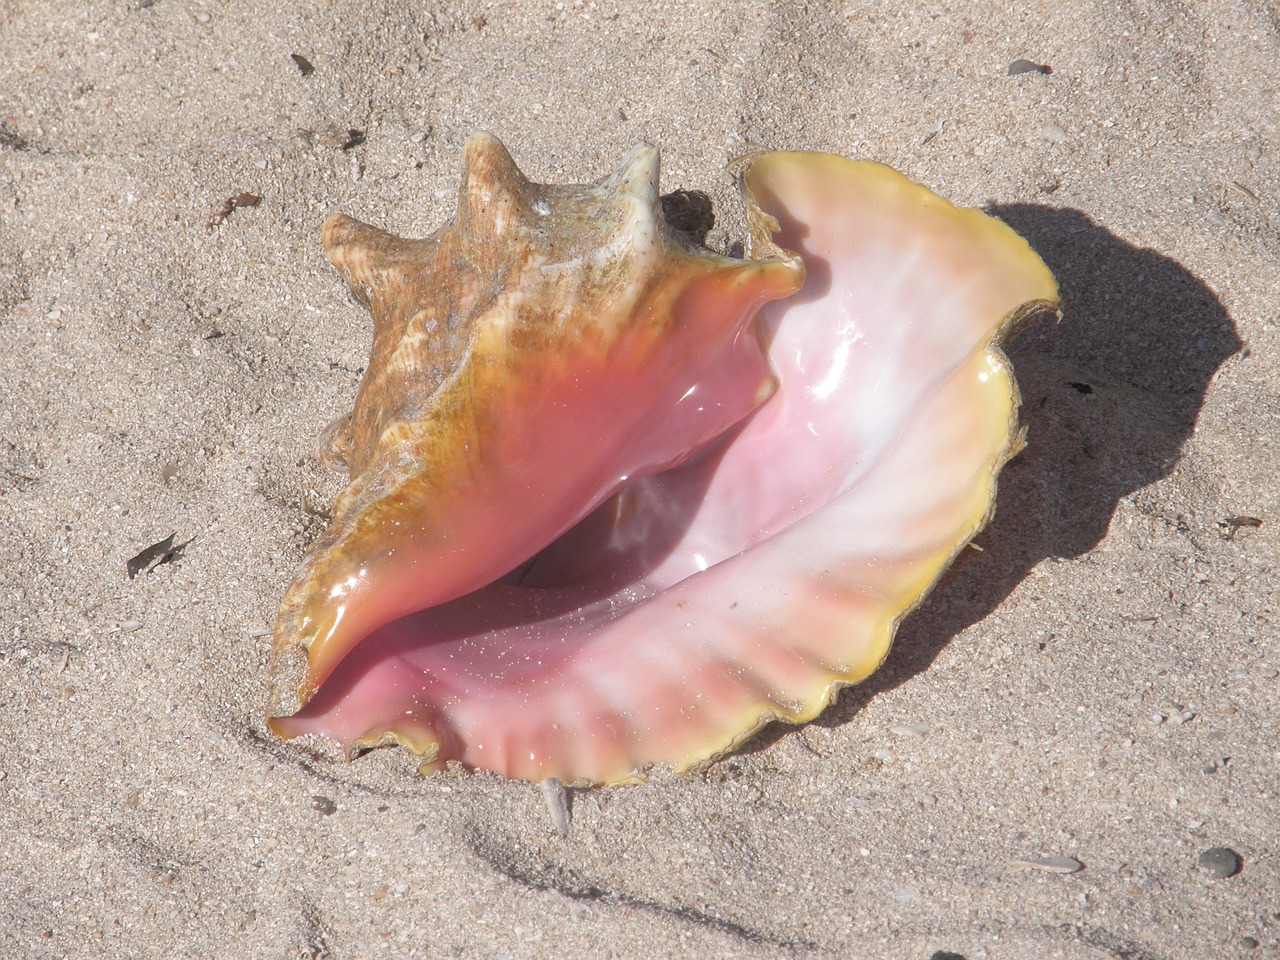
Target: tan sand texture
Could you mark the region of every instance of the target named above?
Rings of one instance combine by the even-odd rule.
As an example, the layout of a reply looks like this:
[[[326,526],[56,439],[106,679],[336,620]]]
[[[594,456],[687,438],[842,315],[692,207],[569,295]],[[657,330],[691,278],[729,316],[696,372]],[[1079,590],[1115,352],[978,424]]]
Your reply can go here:
[[[1266,0],[992,3],[477,3],[0,0],[0,874],[0,957],[495,958],[499,957],[1220,958],[1280,956],[1280,633],[1277,618],[1280,266],[1280,16]],[[341,211],[404,235],[426,235],[453,209],[462,141],[475,129],[493,130],[538,181],[594,180],[641,139],[664,148],[663,189],[707,189],[722,214],[710,241],[725,248],[744,233],[725,162],[749,146],[824,150],[887,162],[957,203],[985,207],[1024,234],[1059,277],[1066,306],[1060,325],[1034,327],[1009,347],[1024,396],[1030,447],[1003,473],[996,520],[904,627],[885,667],[808,728],[768,729],[743,751],[695,777],[658,776],[646,786],[574,794],[572,833],[557,837],[538,789],[483,776],[418,779],[409,755],[381,750],[350,763],[321,741],[279,742],[266,731],[268,626],[342,479],[315,460],[320,430],[351,405],[371,330],[319,250],[319,223]],[[181,554],[129,580],[125,562],[172,532]],[[1235,876],[1217,860],[1200,856],[1224,846],[1241,859]],[[1007,74],[1019,58],[1053,69]]]

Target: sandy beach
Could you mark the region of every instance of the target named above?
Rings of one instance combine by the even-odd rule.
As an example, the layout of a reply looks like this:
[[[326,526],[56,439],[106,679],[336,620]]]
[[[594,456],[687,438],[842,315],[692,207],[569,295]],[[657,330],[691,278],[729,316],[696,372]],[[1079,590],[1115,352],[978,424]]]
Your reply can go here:
[[[270,3],[233,0],[0,0],[0,732],[0,956],[18,958],[870,958],[874,960],[1197,960],[1280,957],[1280,475],[1280,13],[1266,0],[1119,3],[671,2]],[[413,757],[390,748],[350,761],[318,738],[285,743],[266,730],[270,630],[279,602],[344,481],[315,458],[320,430],[351,405],[369,351],[370,325],[320,251],[319,224],[340,211],[406,236],[425,236],[453,214],[463,141],[476,129],[499,135],[531,178],[554,183],[596,180],[641,140],[663,149],[662,190],[705,189],[720,213],[709,243],[726,250],[745,231],[728,160],[750,146],[827,151],[885,162],[960,205],[982,207],[1023,233],[1059,279],[1064,319],[1031,328],[1008,347],[1022,390],[1029,447],[1001,475],[997,517],[902,628],[885,667],[805,728],[774,726],[702,773],[574,794],[571,834],[556,836],[539,788],[486,775],[417,776]],[[173,533],[181,551],[130,579],[128,559]]]

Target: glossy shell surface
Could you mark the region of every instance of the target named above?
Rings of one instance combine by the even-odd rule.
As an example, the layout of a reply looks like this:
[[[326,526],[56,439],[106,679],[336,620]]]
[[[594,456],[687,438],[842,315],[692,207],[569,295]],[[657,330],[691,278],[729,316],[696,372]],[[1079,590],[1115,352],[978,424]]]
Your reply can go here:
[[[590,186],[541,186],[525,180],[496,139],[480,135],[469,143],[457,218],[428,240],[402,240],[342,217],[325,224],[325,250],[375,318],[373,354],[352,414],[332,427],[325,447],[348,464],[353,480],[284,603],[274,636],[278,681],[272,726],[281,735],[324,734],[353,749],[397,741],[422,755],[427,771],[451,760],[522,779],[611,784],[635,778],[656,764],[685,769],[731,750],[771,719],[811,720],[843,685],[865,679],[886,657],[895,628],[992,513],[998,469],[1020,448],[1016,385],[999,342],[1032,314],[1057,310],[1055,281],[1023,240],[999,221],[949,203],[884,166],[826,154],[765,152],[739,168],[752,236],[750,260],[713,255],[663,219],[654,149],[637,147],[614,174]]]

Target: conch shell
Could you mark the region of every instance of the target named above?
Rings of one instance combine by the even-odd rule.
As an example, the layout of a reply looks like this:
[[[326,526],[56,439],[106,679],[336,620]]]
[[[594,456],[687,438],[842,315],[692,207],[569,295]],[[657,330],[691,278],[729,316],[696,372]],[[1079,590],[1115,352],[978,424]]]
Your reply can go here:
[[[1059,307],[1054,279],[1020,236],[981,212],[957,208],[884,166],[816,153],[762,153],[741,164],[753,257],[744,261],[713,254],[663,218],[655,148],[635,148],[612,175],[590,186],[534,185],[494,137],[471,138],[456,219],[426,240],[404,240],[342,216],[324,224],[324,249],[375,320],[373,351],[352,414],[330,428],[325,447],[350,469],[351,483],[285,599],[275,628],[276,691],[271,728],[286,737],[319,732],[354,750],[396,741],[423,756],[424,772],[453,761],[516,778],[604,784],[634,779],[656,763],[684,769],[734,749],[767,721],[813,719],[843,685],[865,679],[884,659],[897,625],[992,514],[997,470],[1020,448],[1017,389],[998,341],[1024,318]]]

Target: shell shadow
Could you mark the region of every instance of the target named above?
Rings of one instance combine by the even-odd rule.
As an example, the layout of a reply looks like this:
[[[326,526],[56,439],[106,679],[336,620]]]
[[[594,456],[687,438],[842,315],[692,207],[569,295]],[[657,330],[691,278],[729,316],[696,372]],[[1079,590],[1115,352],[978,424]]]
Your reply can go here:
[[[874,696],[893,689],[927,669],[952,638],[996,609],[1035,565],[1047,558],[1074,558],[1090,552],[1103,538],[1119,500],[1169,474],[1192,432],[1207,389],[1218,367],[1242,347],[1234,324],[1213,292],[1171,257],[1127,243],[1079,211],[1015,203],[987,209],[1028,239],[1058,279],[1064,305],[1062,322],[1037,324],[1006,345],[1021,387],[1028,446],[1000,475],[996,519],[976,538],[984,551],[965,550],[920,608],[903,623],[884,666],[860,685],[847,688],[815,723],[828,727],[843,725]],[[739,753],[760,751],[795,728],[777,722],[763,729]]]

